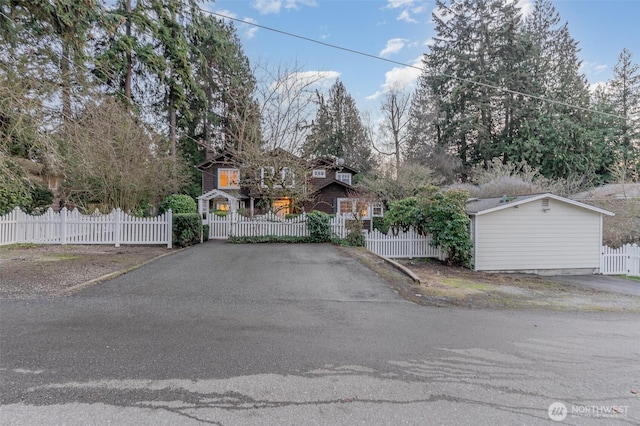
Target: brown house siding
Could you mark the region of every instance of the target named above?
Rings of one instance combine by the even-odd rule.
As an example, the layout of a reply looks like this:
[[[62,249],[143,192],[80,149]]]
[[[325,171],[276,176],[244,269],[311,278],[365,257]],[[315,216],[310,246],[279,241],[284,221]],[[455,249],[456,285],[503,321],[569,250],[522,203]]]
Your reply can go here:
[[[317,193],[313,200],[305,203],[304,207],[306,212],[314,210],[322,211],[329,214],[335,214],[337,207],[337,198],[349,198],[349,190],[341,184],[335,182],[321,189],[321,192]]]

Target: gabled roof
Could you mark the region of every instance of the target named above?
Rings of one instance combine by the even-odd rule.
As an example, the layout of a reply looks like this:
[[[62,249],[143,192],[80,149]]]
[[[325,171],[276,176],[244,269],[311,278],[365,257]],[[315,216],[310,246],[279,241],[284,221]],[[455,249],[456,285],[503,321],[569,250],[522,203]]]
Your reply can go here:
[[[217,153],[207,159],[201,163],[195,166],[197,168],[201,170],[205,169],[209,167],[213,164],[219,164],[231,163],[236,162],[236,154],[226,150],[219,153]]]
[[[230,200],[248,199],[249,197],[243,194],[237,190],[224,191],[217,189],[213,189],[204,194],[197,197],[198,200],[202,199],[203,200],[209,200],[217,198],[224,198]]]
[[[354,190],[354,188],[350,185],[338,180],[334,179],[332,180],[327,182],[323,185],[313,189],[313,192],[318,192],[325,188],[334,184],[341,186],[348,190]]]
[[[608,216],[613,216],[614,213],[600,208],[549,193],[543,193],[544,194],[521,195],[514,197],[506,197],[479,199],[471,199],[467,201],[466,208],[467,215],[476,216],[486,214],[527,203],[547,198],[566,203],[578,207],[582,208]]]
[[[359,171],[347,165],[338,165],[336,162],[336,158],[329,156],[324,156],[318,157],[309,160],[309,164],[311,168],[317,167],[321,167],[338,170],[355,174],[359,173]]]

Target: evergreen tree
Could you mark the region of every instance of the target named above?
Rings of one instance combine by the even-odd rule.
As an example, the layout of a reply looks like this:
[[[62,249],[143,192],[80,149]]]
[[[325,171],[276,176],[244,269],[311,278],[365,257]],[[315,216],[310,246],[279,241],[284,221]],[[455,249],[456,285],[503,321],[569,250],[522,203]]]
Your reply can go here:
[[[614,70],[613,78],[609,83],[611,103],[614,113],[621,118],[615,119],[616,148],[626,176],[637,178],[640,174],[640,65],[632,63],[632,54],[626,47],[620,54]]]
[[[579,51],[578,44],[571,36],[567,24],[560,25],[560,16],[549,0],[536,0],[532,13],[525,20],[525,34],[531,42],[527,64],[531,83],[529,88],[533,94],[550,101],[531,98],[526,99],[527,120],[521,125],[514,139],[509,158],[514,162],[525,161],[531,166],[540,170],[542,174],[548,177],[563,178],[576,174],[591,175],[602,169],[599,164],[597,148],[589,138],[589,129],[593,126],[591,114],[580,108],[589,108],[589,94],[586,78],[579,71],[581,63],[577,56]]]
[[[468,171],[476,164],[489,164],[492,158],[503,156],[505,140],[515,132],[522,115],[517,109],[518,104],[513,94],[494,88],[501,87],[513,90],[521,90],[522,70],[519,66],[526,51],[526,46],[520,32],[520,15],[515,3],[503,0],[453,0],[447,3],[437,0],[437,10],[433,15],[437,35],[434,44],[425,56],[425,67],[420,88],[427,93],[418,94],[417,98],[430,97],[435,100],[436,122],[436,144],[441,152],[454,152],[462,164],[461,180],[466,180]]]
[[[346,164],[362,172],[370,170],[374,165],[374,160],[372,155],[370,138],[362,122],[354,100],[347,92],[345,87],[339,79],[330,88],[326,101],[322,94],[318,93],[318,108],[316,119],[313,123],[303,148],[304,155],[309,156],[332,155],[344,159]]]

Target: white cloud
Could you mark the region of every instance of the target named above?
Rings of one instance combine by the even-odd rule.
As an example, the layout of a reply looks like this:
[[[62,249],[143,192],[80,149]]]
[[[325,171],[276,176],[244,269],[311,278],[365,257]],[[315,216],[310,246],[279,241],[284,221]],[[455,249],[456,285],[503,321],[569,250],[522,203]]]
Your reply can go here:
[[[419,0],[388,0],[386,8],[389,9],[401,9],[400,14],[395,18],[399,21],[404,21],[408,23],[418,23],[419,21],[414,18],[413,15],[422,14],[428,10],[427,5],[431,1]]]
[[[314,0],[287,0],[285,7],[287,9],[299,9],[299,5],[306,6],[316,6],[316,1]]]
[[[402,91],[409,89],[413,86],[420,75],[422,71],[423,64],[422,61],[423,57],[419,56],[411,66],[403,67],[395,67],[391,70],[385,73],[385,82],[382,84],[381,89],[372,95],[365,98],[368,100],[373,100],[378,98],[391,89],[395,89]]]
[[[257,33],[259,28],[255,26],[246,23],[233,21],[239,33],[242,33],[248,39],[252,39]],[[231,20],[238,18],[238,15],[231,11],[227,10],[216,10],[215,13],[225,21],[230,21],[230,19],[223,18],[226,17],[231,18]],[[242,20],[249,23],[257,24],[256,20],[248,17],[246,17]]]
[[[245,36],[249,39],[251,39],[255,36],[258,31],[259,28],[255,26],[246,24],[242,24],[239,29],[244,30],[244,32]],[[257,21],[251,18],[246,17],[248,18],[244,18],[244,21],[250,23],[257,23]]]
[[[279,13],[282,7],[282,1],[278,0],[256,0],[253,5],[254,8],[260,12],[258,13],[264,14]]]
[[[286,9],[299,9],[299,6],[316,6],[316,0],[288,0],[284,1],[280,0],[255,0],[252,6],[262,14],[276,14],[280,12],[283,7]]]
[[[585,74],[592,75],[597,75],[607,70],[608,65],[604,64],[600,64],[595,62],[583,62],[580,67],[579,71]]]
[[[217,15],[221,15],[227,17],[235,19],[239,16],[235,13],[229,10],[225,10],[227,9],[223,10],[215,10],[215,12]],[[227,19],[223,18],[221,19],[225,20]],[[218,17],[220,16],[215,16]]]
[[[412,18],[408,10],[403,10],[400,14],[396,19],[402,21],[404,21],[410,23],[417,23],[418,21]]]
[[[395,38],[387,41],[385,48],[380,52],[380,56],[384,57],[394,53],[396,53],[403,49],[407,40],[399,38]]]
[[[415,2],[415,0],[388,0],[387,8],[393,9],[397,8],[408,7],[412,6]]]

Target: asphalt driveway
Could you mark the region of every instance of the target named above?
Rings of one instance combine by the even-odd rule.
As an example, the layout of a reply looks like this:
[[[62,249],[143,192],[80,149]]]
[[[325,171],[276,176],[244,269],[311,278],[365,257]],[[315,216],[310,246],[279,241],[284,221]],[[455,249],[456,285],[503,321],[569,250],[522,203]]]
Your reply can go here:
[[[573,275],[545,276],[546,279],[550,279],[559,282],[563,282],[575,285],[594,289],[607,292],[640,296],[640,281],[631,280],[614,276],[591,274],[593,275]]]
[[[640,424],[640,319],[639,315],[488,311],[417,306],[399,297],[383,279],[332,245],[235,245],[212,241],[176,253],[129,273],[67,297],[0,301],[0,425],[64,424],[187,425],[413,424],[474,425],[549,424],[550,404],[559,401],[577,414],[568,415],[563,424]],[[616,407],[616,411],[586,416],[584,407]]]

